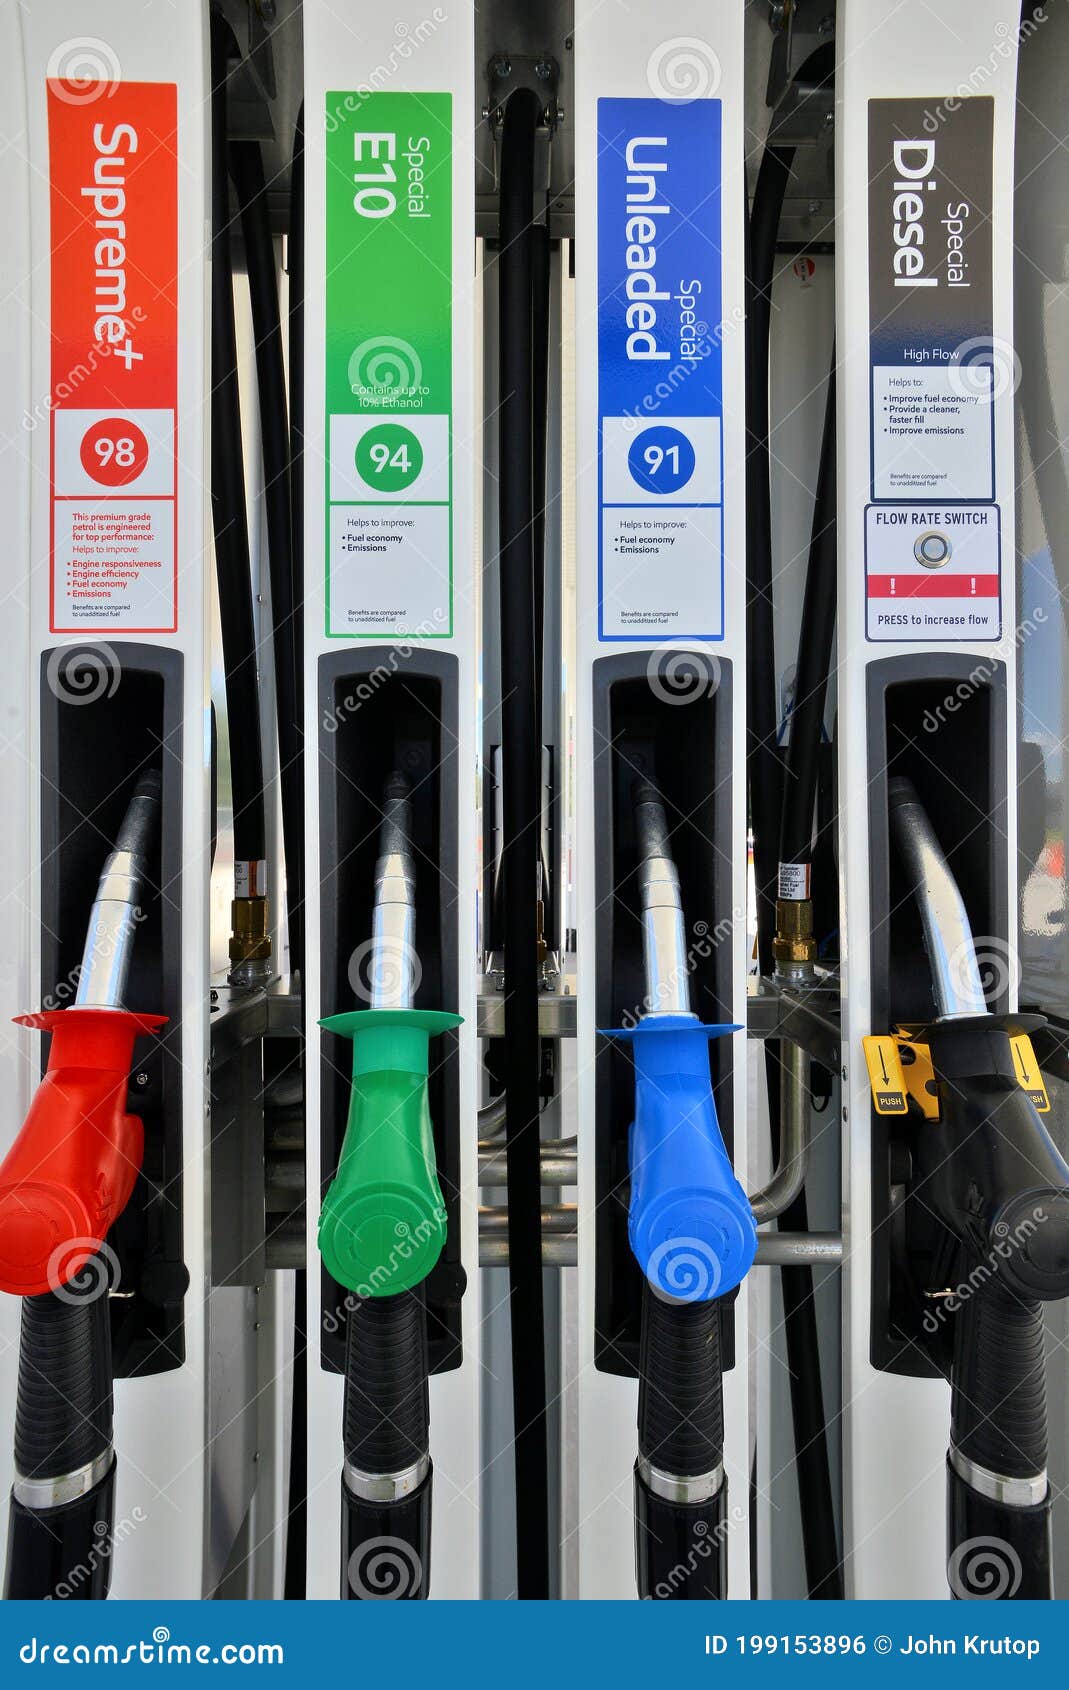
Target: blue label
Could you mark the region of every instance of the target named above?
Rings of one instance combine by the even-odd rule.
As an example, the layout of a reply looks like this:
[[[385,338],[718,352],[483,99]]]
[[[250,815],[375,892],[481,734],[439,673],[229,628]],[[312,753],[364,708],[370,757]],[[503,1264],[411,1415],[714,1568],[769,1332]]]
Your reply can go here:
[[[722,408],[721,102],[602,98],[598,102],[599,632],[601,640],[723,639]]]

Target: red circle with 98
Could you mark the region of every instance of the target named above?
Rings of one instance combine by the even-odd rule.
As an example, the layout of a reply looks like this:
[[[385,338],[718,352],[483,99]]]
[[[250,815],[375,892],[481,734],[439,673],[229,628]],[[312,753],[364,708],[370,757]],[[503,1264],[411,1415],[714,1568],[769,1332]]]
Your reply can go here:
[[[118,487],[128,485],[139,477],[147,466],[149,446],[144,432],[128,419],[115,416],[99,420],[87,430],[81,442],[80,457],[83,469],[90,478],[105,487]]]

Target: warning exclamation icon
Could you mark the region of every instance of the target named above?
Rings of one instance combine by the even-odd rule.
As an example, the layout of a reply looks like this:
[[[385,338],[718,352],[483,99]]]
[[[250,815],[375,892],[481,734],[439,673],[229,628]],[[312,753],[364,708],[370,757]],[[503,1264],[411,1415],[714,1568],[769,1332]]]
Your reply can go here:
[[[976,596],[976,576],[970,576],[970,588],[971,596]]]
[[[896,577],[892,576],[890,578],[890,596],[896,596]]]

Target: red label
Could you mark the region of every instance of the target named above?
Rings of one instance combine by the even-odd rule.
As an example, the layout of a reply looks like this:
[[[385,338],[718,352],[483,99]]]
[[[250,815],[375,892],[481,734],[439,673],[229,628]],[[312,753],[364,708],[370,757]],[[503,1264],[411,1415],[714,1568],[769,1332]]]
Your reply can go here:
[[[85,85],[48,80],[51,234],[51,572],[50,625],[53,632],[174,632],[177,626],[177,100],[175,84],[100,82],[98,94],[88,98]]]
[[[999,595],[999,577],[995,574],[966,574],[961,572],[938,575],[918,575],[904,572],[899,575],[869,575],[868,580],[868,597],[873,598],[945,598],[966,599],[972,597],[997,599]]]

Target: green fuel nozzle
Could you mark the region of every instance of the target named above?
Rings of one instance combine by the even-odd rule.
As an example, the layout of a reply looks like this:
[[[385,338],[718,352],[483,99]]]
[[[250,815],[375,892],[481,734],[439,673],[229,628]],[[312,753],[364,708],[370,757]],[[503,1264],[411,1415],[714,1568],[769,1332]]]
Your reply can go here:
[[[317,1237],[326,1268],[341,1285],[363,1298],[391,1296],[417,1286],[433,1268],[446,1239],[446,1212],[438,1179],[428,1096],[429,1040],[461,1023],[458,1014],[412,1008],[413,984],[418,975],[415,946],[415,877],[409,841],[410,802],[405,777],[394,773],[387,782],[376,872],[370,968],[370,1008],[327,1017],[320,1025],[353,1043],[353,1079],[346,1130],[337,1173],[325,1197]]]
[[[319,1223],[318,1244],[328,1270],[339,1283],[362,1298],[388,1296],[417,1286],[434,1267],[446,1239],[446,1212],[437,1174],[428,1093],[429,1038],[459,1025],[462,1017],[448,1012],[373,1008],[325,1018],[323,1028],[353,1041],[353,1079],[346,1131],[338,1170],[325,1199]]]

